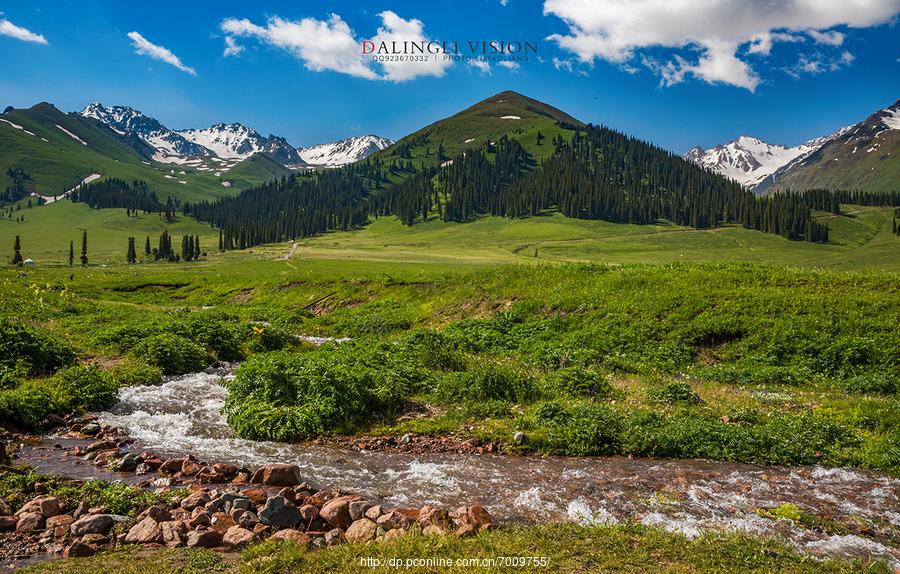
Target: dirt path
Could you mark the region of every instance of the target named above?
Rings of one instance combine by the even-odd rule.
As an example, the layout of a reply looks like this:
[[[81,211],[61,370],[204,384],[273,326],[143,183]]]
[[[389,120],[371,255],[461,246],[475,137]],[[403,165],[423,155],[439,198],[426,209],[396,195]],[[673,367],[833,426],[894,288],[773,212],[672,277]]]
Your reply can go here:
[[[284,260],[286,261],[291,260],[294,256],[298,248],[298,246],[297,242],[293,242],[290,251],[284,256],[280,258],[280,260]]]

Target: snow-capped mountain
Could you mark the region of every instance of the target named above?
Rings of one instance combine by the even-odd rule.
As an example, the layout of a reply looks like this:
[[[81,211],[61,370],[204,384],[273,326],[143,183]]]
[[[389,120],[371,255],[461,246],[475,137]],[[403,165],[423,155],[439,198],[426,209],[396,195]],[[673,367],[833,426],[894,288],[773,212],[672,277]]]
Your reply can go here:
[[[242,160],[256,153],[265,153],[287,167],[302,167],[306,165],[296,150],[283,138],[272,135],[264,137],[254,130],[238,123],[227,124],[219,123],[208,128],[184,130],[176,132],[182,137],[213,152],[222,159],[233,159]]]
[[[768,177],[784,166],[800,158],[805,157],[820,147],[833,136],[828,136],[814,139],[793,147],[777,144],[769,144],[757,138],[748,136],[741,136],[734,141],[706,150],[697,146],[688,151],[684,158],[733,179],[746,188],[753,189]]]
[[[143,155],[151,159],[164,163],[181,163],[192,158],[207,157],[214,155],[209,149],[188,140],[181,135],[169,129],[153,118],[145,115],[139,111],[126,106],[105,107],[100,102],[95,102],[83,109],[80,115],[100,121],[127,140],[130,145]]]
[[[354,137],[306,148],[294,148],[282,137],[271,135],[264,137],[254,130],[239,123],[218,123],[203,129],[171,130],[156,120],[132,108],[124,106],[107,107],[95,101],[81,111],[81,115],[101,122],[120,135],[140,154],[147,158],[164,163],[183,164],[206,158],[215,158],[233,163],[239,162],[257,153],[263,153],[288,168],[296,168],[312,166],[334,167],[354,162],[392,144],[391,140],[373,135]]]
[[[365,158],[372,154],[395,143],[388,139],[373,135],[366,136],[352,137],[330,143],[321,144],[305,148],[298,148],[299,156],[308,164],[315,166],[335,167],[351,163]]]

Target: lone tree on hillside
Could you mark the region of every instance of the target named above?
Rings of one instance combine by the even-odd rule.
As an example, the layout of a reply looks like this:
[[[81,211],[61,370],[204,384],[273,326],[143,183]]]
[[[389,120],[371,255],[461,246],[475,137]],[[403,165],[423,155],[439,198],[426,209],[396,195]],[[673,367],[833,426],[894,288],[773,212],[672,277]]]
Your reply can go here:
[[[146,236],[145,247],[144,249],[145,255],[150,255],[151,253],[150,239],[148,234],[148,236]]]
[[[136,263],[136,259],[135,238],[133,237],[128,237],[127,263],[131,264]]]
[[[74,242],[70,240],[68,259],[68,265],[72,267],[74,260]]]
[[[16,234],[14,242],[14,252],[12,260],[12,264],[17,266],[21,266],[23,261],[21,254],[20,236]]]
[[[87,246],[87,234],[86,230],[83,230],[82,237],[82,241],[81,254],[80,259],[81,265],[86,267],[88,265]]]

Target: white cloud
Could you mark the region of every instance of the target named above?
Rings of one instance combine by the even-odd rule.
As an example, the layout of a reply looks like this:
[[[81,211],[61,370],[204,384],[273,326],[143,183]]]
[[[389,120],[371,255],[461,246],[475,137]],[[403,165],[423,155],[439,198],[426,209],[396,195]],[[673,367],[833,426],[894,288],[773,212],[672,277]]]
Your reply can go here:
[[[570,59],[561,59],[557,57],[553,57],[552,62],[554,66],[557,70],[572,72],[573,70],[573,61]]]
[[[41,44],[46,44],[48,43],[46,39],[43,35],[37,34],[25,28],[16,25],[4,18],[0,18],[0,35],[8,36],[19,40]]]
[[[470,59],[467,63],[468,66],[478,71],[483,75],[487,75],[491,74],[491,67],[489,62],[485,60],[474,59]]]
[[[818,53],[810,55],[804,54],[800,55],[797,63],[784,69],[787,74],[797,80],[804,75],[817,75],[829,71],[836,71],[844,67],[850,66],[855,59],[854,55],[845,50],[838,57],[831,57]]]
[[[385,11],[378,14],[382,21],[382,26],[378,28],[376,35],[369,40],[377,45],[383,42],[402,41],[421,42],[430,40],[424,35],[424,25],[420,20],[416,19],[405,20],[392,11]],[[383,70],[383,78],[390,81],[401,82],[413,79],[420,76],[433,76],[442,77],[452,62],[443,60],[441,56],[431,57],[426,61],[392,61],[379,63]]]
[[[333,71],[367,79],[402,82],[421,76],[441,76],[452,63],[433,58],[428,61],[373,62],[371,57],[362,54],[362,40],[338,14],[331,14],[326,22],[309,17],[294,21],[272,16],[263,27],[245,19],[228,18],[220,24],[221,30],[226,33],[226,51],[229,40],[238,37],[253,37],[260,41],[287,51],[302,62],[307,69],[313,71]],[[405,20],[392,11],[385,11],[378,14],[382,22],[374,37],[365,40],[377,42],[427,41],[423,23],[416,19]]]
[[[196,71],[192,68],[183,64],[176,55],[166,48],[152,43],[146,39],[138,32],[133,31],[126,34],[132,41],[134,47],[137,54],[149,56],[153,59],[159,60],[169,64],[191,75],[196,75]]]
[[[497,65],[506,68],[510,70],[517,70],[521,67],[517,62],[513,61],[504,60],[497,62]]]
[[[623,63],[640,56],[661,76],[664,85],[682,82],[690,75],[707,82],[733,85],[754,91],[760,81],[759,75],[744,59],[743,47],[747,46],[746,54],[768,55],[774,42],[797,41],[797,33],[806,33],[816,42],[834,46],[843,42],[843,34],[828,30],[840,25],[858,29],[887,22],[900,11],[900,0],[771,0],[765,1],[705,0],[544,0],[544,14],[557,16],[567,24],[570,32],[550,36],[561,48],[573,52],[582,63],[591,64],[598,58],[615,63]],[[688,60],[683,52],[664,64],[638,52],[649,48],[687,49],[698,54]]]
[[[834,46],[838,46],[842,44],[844,39],[844,34],[837,31],[827,31],[823,32],[811,28],[807,33],[816,43]]]
[[[231,36],[225,36],[225,42],[226,46],[223,52],[223,57],[235,56],[239,55],[244,49],[244,47],[238,44],[235,39]]]

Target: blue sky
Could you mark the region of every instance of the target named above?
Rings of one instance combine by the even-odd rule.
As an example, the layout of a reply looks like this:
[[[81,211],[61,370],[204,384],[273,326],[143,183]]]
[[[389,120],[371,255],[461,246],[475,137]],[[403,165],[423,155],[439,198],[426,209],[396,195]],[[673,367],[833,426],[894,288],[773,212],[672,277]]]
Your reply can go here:
[[[550,103],[583,120],[607,125],[681,153],[696,144],[707,147],[747,134],[790,146],[857,121],[900,98],[900,0],[772,0],[768,2],[706,1],[700,13],[694,0],[633,0],[630,4],[611,0],[471,0],[448,4],[387,0],[380,2],[162,2],[145,3],[60,1],[0,3],[0,106],[26,107],[47,100],[66,111],[78,110],[92,101],[136,107],[174,129],[206,126],[219,121],[241,122],[266,135],[275,132],[299,147],[369,132],[395,139],[507,88]],[[360,41],[375,38],[421,38],[431,40],[513,40],[538,42],[538,52],[513,70],[493,63],[488,70],[467,63],[381,66],[361,55]]]

